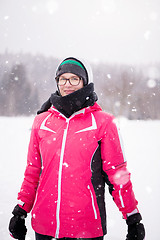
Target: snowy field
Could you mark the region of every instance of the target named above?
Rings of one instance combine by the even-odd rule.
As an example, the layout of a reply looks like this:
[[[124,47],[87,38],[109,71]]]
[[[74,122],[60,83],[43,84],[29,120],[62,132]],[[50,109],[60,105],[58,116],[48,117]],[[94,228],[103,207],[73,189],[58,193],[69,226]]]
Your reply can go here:
[[[160,229],[159,225],[160,209],[159,205],[160,201],[160,125],[160,121],[129,121],[125,119],[121,119],[120,122],[121,133],[123,138],[128,166],[129,171],[131,171],[132,180],[136,197],[139,202],[139,209],[142,214],[144,223],[146,228],[146,240],[160,240]],[[26,161],[27,150],[31,126],[33,121],[33,117],[22,117],[14,118],[0,117],[0,195],[0,240],[12,240],[8,233],[8,224],[9,220],[12,215],[11,213],[16,203],[17,193],[19,190],[23,177]],[[120,213],[114,204],[110,195],[106,192],[106,196],[108,216],[108,234],[105,238],[105,240],[125,240],[127,226],[122,218]],[[30,225],[30,213],[26,222],[28,229],[26,240],[34,240],[34,233]]]

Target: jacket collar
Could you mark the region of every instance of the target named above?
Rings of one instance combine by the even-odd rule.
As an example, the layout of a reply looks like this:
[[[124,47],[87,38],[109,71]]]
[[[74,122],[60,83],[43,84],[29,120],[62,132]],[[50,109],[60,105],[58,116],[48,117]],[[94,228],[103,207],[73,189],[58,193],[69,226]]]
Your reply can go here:
[[[81,117],[86,114],[90,112],[98,111],[102,111],[102,109],[99,105],[99,104],[96,103],[92,106],[90,106],[86,108],[84,108],[72,114],[68,119],[70,119],[74,117]],[[51,113],[54,113],[56,115],[64,118],[67,119],[67,117],[56,109],[53,105],[48,111]]]

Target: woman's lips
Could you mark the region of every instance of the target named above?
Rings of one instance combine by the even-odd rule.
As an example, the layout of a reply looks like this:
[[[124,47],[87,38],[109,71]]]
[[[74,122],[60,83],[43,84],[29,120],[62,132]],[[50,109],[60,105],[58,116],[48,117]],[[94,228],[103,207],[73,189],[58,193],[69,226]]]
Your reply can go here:
[[[75,91],[73,90],[65,90],[63,91],[67,94],[73,93]]]

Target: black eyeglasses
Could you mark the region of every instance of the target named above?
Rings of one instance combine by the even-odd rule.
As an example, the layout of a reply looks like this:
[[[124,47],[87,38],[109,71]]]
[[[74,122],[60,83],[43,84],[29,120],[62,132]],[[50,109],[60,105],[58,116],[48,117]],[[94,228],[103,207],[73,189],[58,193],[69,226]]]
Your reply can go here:
[[[61,86],[65,85],[68,80],[69,82],[72,86],[76,86],[79,85],[79,84],[81,80],[81,78],[77,77],[72,77],[67,79],[67,78],[64,77],[60,77],[56,80],[58,80],[58,85]]]

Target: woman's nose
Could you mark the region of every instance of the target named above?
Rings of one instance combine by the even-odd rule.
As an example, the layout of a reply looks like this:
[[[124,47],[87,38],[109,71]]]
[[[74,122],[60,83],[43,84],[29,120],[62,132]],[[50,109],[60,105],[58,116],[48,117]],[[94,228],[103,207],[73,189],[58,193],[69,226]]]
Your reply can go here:
[[[71,86],[70,82],[68,81],[70,80],[67,80],[65,85],[67,86]]]

